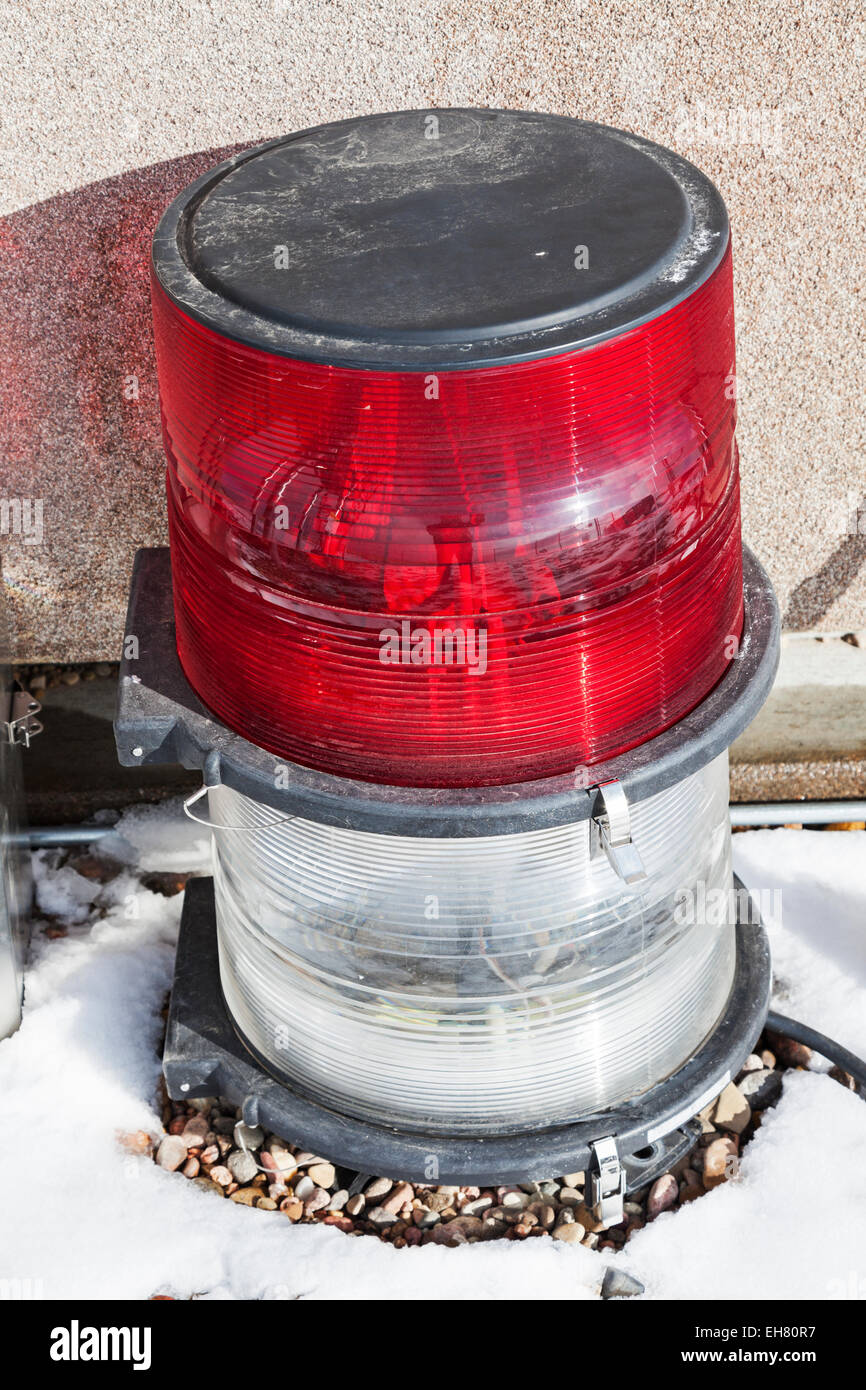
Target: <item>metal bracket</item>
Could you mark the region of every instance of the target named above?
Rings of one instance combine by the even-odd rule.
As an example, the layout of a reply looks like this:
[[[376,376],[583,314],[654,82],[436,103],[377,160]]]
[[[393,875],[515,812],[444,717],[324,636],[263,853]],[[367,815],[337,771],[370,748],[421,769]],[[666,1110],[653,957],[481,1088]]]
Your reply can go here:
[[[588,1205],[599,1223],[606,1227],[617,1226],[624,1219],[624,1202],[626,1191],[626,1173],[620,1162],[616,1141],[613,1137],[606,1137],[589,1144],[593,1162],[588,1173]]]
[[[592,831],[591,852],[596,852],[599,846],[603,849],[613,869],[627,885],[647,878],[646,870],[631,835],[630,809],[625,792],[619,780],[612,780],[598,785],[592,812]]]
[[[41,704],[15,680],[12,687],[8,718],[3,725],[3,734],[7,742],[13,745],[22,745],[29,748],[31,739],[43,731],[43,724],[35,717],[41,710]]]

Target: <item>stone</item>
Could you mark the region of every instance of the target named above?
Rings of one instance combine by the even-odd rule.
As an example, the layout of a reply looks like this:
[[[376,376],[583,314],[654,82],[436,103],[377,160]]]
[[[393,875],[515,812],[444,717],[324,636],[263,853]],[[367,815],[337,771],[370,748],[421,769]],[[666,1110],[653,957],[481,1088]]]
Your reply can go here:
[[[582,1171],[574,1173],[563,1175],[562,1180],[562,1186],[572,1189],[585,1187],[585,1172]]]
[[[353,1216],[358,1216],[363,1212],[366,1204],[364,1194],[359,1192],[358,1194],[351,1195],[345,1205],[345,1209],[348,1215]]]
[[[118,1143],[127,1153],[143,1156],[151,1156],[153,1151],[153,1141],[149,1133],[141,1130],[130,1133],[122,1133],[118,1135]]]
[[[288,1203],[283,1209],[288,1219],[293,1222],[299,1221],[304,1213],[304,1207],[302,1201],[295,1200]]]
[[[686,1204],[703,1195],[705,1190],[700,1175],[693,1169],[689,1167],[683,1170],[680,1191],[680,1204]]]
[[[645,1292],[645,1286],[637,1279],[625,1271],[610,1265],[605,1273],[601,1290],[602,1299],[606,1300],[614,1298],[639,1296]]]
[[[304,1202],[311,1196],[316,1187],[316,1185],[308,1175],[305,1175],[295,1183],[294,1189],[294,1193],[297,1199]]]
[[[449,1208],[452,1199],[445,1193],[435,1191],[424,1194],[424,1203],[429,1209],[441,1212]]]
[[[397,1224],[397,1216],[381,1207],[374,1207],[368,1214],[367,1219],[378,1229],[383,1229]]]
[[[187,1147],[179,1135],[168,1134],[161,1140],[157,1152],[156,1161],[159,1166],[167,1171],[175,1171],[184,1164],[188,1156]]]
[[[553,1239],[561,1242],[575,1244],[580,1244],[584,1235],[584,1229],[578,1222],[574,1222],[567,1224],[562,1224],[558,1225],[553,1229],[552,1234]]]
[[[783,1079],[781,1072],[766,1068],[759,1071],[750,1072],[741,1082],[740,1089],[753,1111],[763,1111],[775,1105],[782,1093]]]
[[[647,1201],[647,1215],[651,1219],[672,1208],[677,1202],[679,1195],[679,1186],[676,1178],[670,1173],[665,1173],[658,1178],[651,1187]]]
[[[188,1119],[180,1136],[188,1148],[203,1147],[205,1143],[205,1137],[211,1128],[206,1116],[196,1115]]]
[[[575,1208],[583,1204],[584,1198],[581,1192],[569,1186],[564,1186],[558,1194],[558,1201],[561,1206]]]
[[[772,1040],[774,1050],[778,1060],[788,1067],[808,1067],[812,1056],[811,1048],[790,1038],[779,1035],[773,1035]]]
[[[501,1196],[500,1203],[503,1209],[507,1210],[520,1210],[528,1206],[529,1200],[527,1194],[520,1191],[514,1190],[510,1191],[506,1190]]]
[[[712,1134],[716,1132],[711,1118],[715,1108],[716,1101],[715,1100],[699,1112],[698,1118],[701,1125],[701,1135]]]
[[[742,1133],[751,1120],[751,1106],[736,1083],[730,1083],[721,1094],[716,1103],[713,1113],[713,1123],[715,1127],[738,1135]]]
[[[227,1167],[223,1165],[215,1165],[210,1170],[209,1176],[215,1182],[223,1188],[230,1186],[233,1181],[232,1175]]]
[[[746,1059],[742,1066],[738,1080],[743,1076],[750,1072],[760,1070],[764,1065],[760,1056],[756,1054],[750,1054]]]
[[[305,1211],[309,1213],[325,1209],[329,1206],[330,1200],[330,1196],[327,1190],[317,1186],[313,1190],[310,1196],[304,1201]]]
[[[444,1224],[444,1229],[448,1231],[450,1235],[461,1237],[467,1240],[481,1239],[484,1229],[483,1221],[479,1218],[462,1214]]]
[[[184,1176],[190,1179],[197,1177],[199,1174],[201,1165],[197,1157],[190,1155],[180,1170]]]
[[[242,1121],[238,1121],[234,1128],[234,1140],[238,1148],[254,1151],[260,1149],[264,1141],[264,1132],[260,1126],[250,1127]]]
[[[776,1066],[776,1055],[771,1051],[766,1049],[761,1052],[761,1060],[764,1066],[769,1069],[774,1069]]]
[[[838,1065],[833,1065],[829,1072],[829,1076],[848,1090],[857,1091],[858,1087],[857,1082],[851,1075]]]
[[[706,1190],[710,1190],[724,1182],[735,1173],[738,1156],[738,1149],[733,1139],[728,1136],[720,1136],[708,1145],[703,1154],[703,1185]]]
[[[314,1182],[316,1186],[325,1189],[329,1189],[335,1184],[336,1176],[335,1169],[333,1165],[329,1163],[321,1163],[310,1166],[307,1171],[309,1178]]]
[[[259,1191],[252,1187],[242,1187],[230,1194],[230,1200],[238,1204],[249,1206],[255,1205],[259,1197]]]
[[[501,1220],[486,1214],[482,1219],[482,1239],[492,1239],[501,1237],[507,1228],[506,1223]]]
[[[233,1150],[228,1157],[226,1165],[234,1181],[241,1185],[251,1182],[258,1172],[258,1165],[252,1155],[241,1150]]]
[[[285,1181],[290,1180],[298,1170],[298,1165],[294,1156],[286,1146],[276,1139],[271,1139],[262,1155],[262,1162],[266,1164],[265,1151],[272,1162],[266,1166],[273,1166],[273,1170],[278,1172]]]
[[[225,1196],[223,1188],[209,1177],[200,1177],[193,1178],[193,1185],[204,1192],[221,1197]]]
[[[341,1189],[330,1195],[329,1202],[329,1211],[334,1212],[341,1212],[346,1205],[349,1199],[349,1195],[347,1189]]]
[[[596,1219],[594,1212],[584,1204],[580,1207],[574,1209],[575,1221],[581,1225],[586,1231],[593,1232],[599,1232],[605,1230],[604,1225]]]
[[[389,1178],[379,1177],[373,1179],[366,1187],[364,1193],[365,1197],[368,1201],[382,1197],[391,1191],[393,1184]]]
[[[255,1204],[257,1209],[272,1210],[277,1210],[278,1204],[276,1200],[268,1196],[259,1196],[256,1200]]]
[[[438,1212],[422,1207],[414,1210],[412,1216],[412,1220],[415,1226],[423,1230],[431,1229],[440,1223],[441,1218]]]
[[[480,1216],[491,1207],[493,1206],[493,1199],[488,1193],[466,1203],[462,1209],[462,1215]]]
[[[414,1196],[414,1191],[411,1184],[405,1182],[397,1185],[381,1204],[382,1209],[391,1213],[398,1214],[404,1206],[410,1204]]]

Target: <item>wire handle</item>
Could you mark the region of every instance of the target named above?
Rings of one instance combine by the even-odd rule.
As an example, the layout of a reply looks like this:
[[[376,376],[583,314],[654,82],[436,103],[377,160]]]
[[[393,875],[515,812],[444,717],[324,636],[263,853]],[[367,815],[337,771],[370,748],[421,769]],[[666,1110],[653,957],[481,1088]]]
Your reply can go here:
[[[289,823],[297,819],[293,814],[256,826],[220,823],[207,820],[193,814],[190,808],[211,790],[215,784],[209,784],[205,782],[196,792],[183,801],[183,812],[192,822],[213,830],[238,830],[255,831],[268,829]]]

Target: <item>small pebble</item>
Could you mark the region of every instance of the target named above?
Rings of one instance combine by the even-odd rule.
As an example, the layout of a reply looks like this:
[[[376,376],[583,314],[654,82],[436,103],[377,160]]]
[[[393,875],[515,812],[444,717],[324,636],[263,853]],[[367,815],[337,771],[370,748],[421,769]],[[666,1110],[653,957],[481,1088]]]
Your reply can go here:
[[[713,1110],[712,1121],[715,1127],[736,1134],[741,1134],[751,1120],[751,1107],[742,1090],[734,1083],[730,1083],[720,1095]],[[753,1071],[750,1075],[757,1075]]]
[[[653,1218],[673,1207],[677,1202],[679,1195],[679,1186],[676,1178],[671,1173],[666,1173],[658,1178],[652,1185],[647,1201],[647,1214],[649,1218]]]
[[[300,1200],[304,1202],[311,1196],[317,1186],[310,1177],[305,1175],[295,1183],[294,1190],[295,1196]]]
[[[763,1111],[775,1105],[781,1095],[783,1083],[782,1073],[777,1070],[763,1069],[751,1072],[742,1080],[740,1087],[747,1102],[753,1111]]]
[[[157,1164],[162,1168],[168,1171],[175,1171],[184,1164],[188,1156],[188,1150],[179,1135],[168,1134],[160,1142],[156,1157]]]
[[[709,1144],[703,1155],[703,1182],[705,1189],[710,1190],[726,1181],[733,1173],[738,1151],[734,1140],[727,1136],[720,1136]]]
[[[242,1187],[229,1194],[232,1201],[241,1205],[251,1206],[255,1205],[259,1195],[257,1190],[252,1187]]]
[[[374,1207],[368,1214],[367,1219],[378,1229],[383,1229],[396,1224],[398,1219],[394,1214],[381,1207]]]
[[[320,1187],[315,1187],[309,1197],[304,1200],[305,1212],[315,1212],[326,1209],[329,1205],[330,1201],[330,1197],[328,1191]]]
[[[329,1189],[334,1185],[336,1178],[335,1167],[329,1163],[319,1163],[308,1167],[308,1176],[319,1188]]]
[[[226,1165],[232,1177],[240,1186],[252,1181],[258,1173],[258,1165],[252,1155],[241,1150],[233,1150],[227,1158]]]
[[[391,1189],[393,1185],[392,1180],[382,1177],[374,1179],[365,1189],[364,1196],[369,1201],[379,1198],[387,1194]]]
[[[637,1279],[623,1270],[610,1266],[605,1273],[600,1294],[604,1300],[615,1298],[639,1296],[645,1292],[645,1286]]]
[[[238,1148],[255,1151],[262,1147],[264,1140],[264,1133],[260,1126],[251,1127],[240,1121],[234,1126],[234,1140]]]
[[[577,1223],[573,1222],[569,1224],[561,1224],[555,1227],[552,1233],[553,1239],[567,1243],[579,1244],[582,1240],[584,1234],[583,1227]]]

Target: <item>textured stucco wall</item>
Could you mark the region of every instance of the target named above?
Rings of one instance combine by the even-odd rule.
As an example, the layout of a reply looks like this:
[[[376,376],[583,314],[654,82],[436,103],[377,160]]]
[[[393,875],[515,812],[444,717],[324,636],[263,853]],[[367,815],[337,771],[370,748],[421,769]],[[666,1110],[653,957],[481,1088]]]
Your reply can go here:
[[[228,149],[311,124],[379,109],[479,105],[548,110],[605,121],[667,143],[708,170],[729,204],[735,241],[745,535],[772,572],[788,627],[834,630],[866,628],[866,464],[863,450],[864,216],[862,143],[865,20],[855,3],[792,3],[788,0],[711,0],[698,4],[596,0],[452,0],[448,3],[390,0],[216,0],[37,3],[27,0],[0,20],[0,171],[0,500],[25,503],[2,514],[4,566],[23,659],[95,660],[117,654],[133,549],[165,540],[157,404],[147,306],[146,249],[152,226],[171,196]],[[35,510],[27,512],[27,499],[42,499],[42,539]]]

